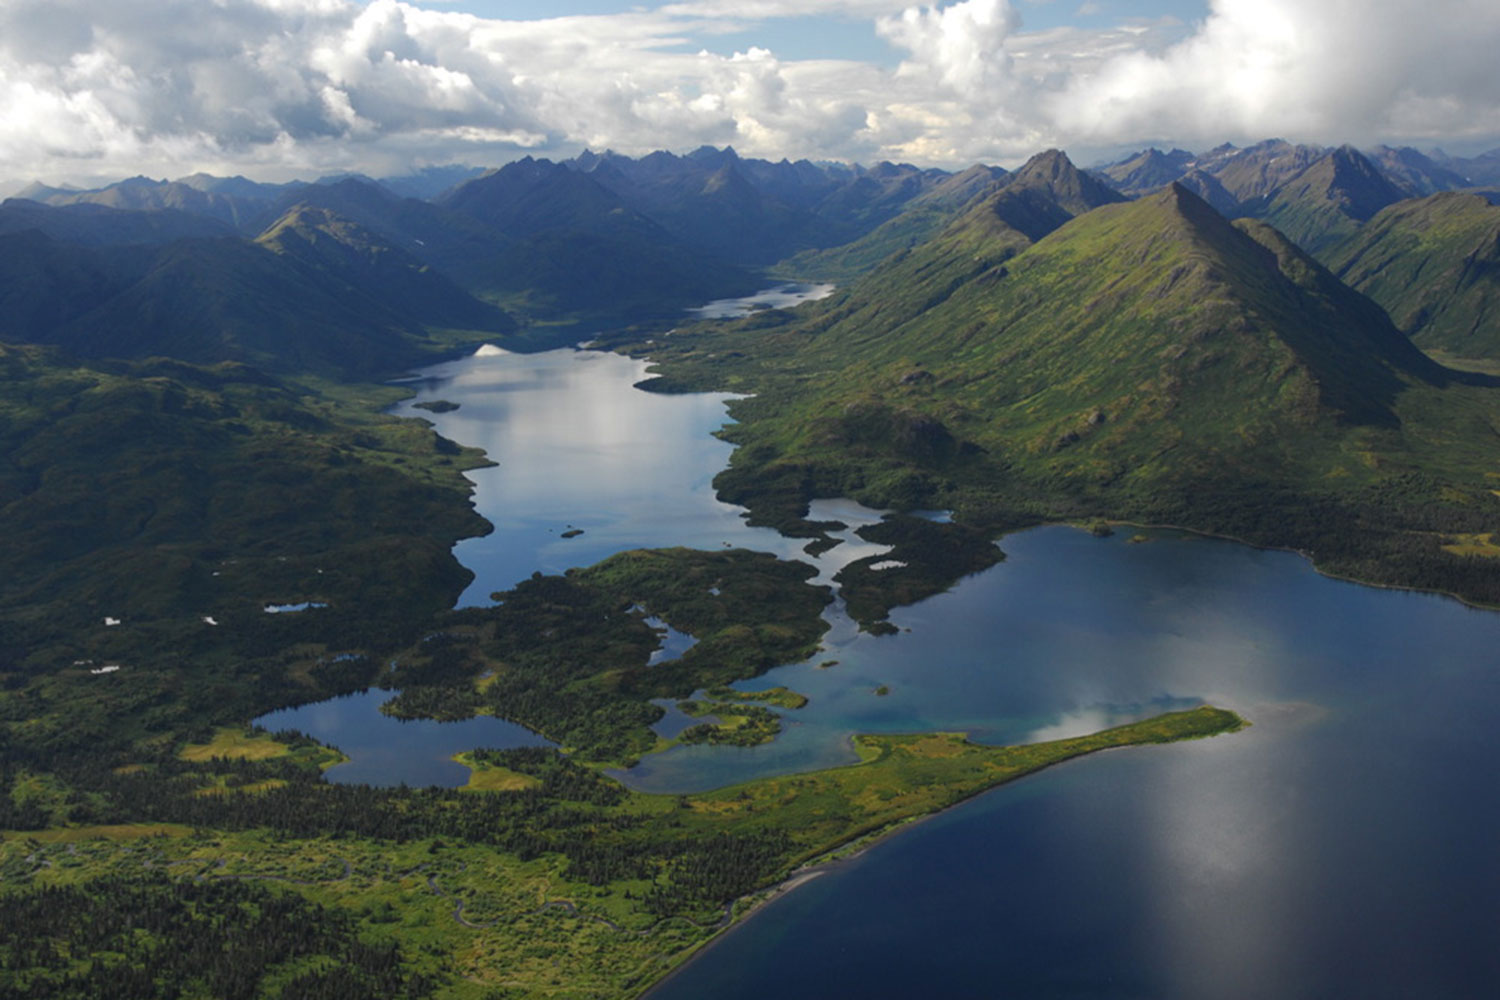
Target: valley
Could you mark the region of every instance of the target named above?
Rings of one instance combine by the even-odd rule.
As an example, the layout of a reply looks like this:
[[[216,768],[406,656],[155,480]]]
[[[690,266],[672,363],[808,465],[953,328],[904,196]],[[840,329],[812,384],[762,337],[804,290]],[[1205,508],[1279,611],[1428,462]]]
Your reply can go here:
[[[1046,992],[1082,885],[1121,923],[1149,870],[1163,907],[1199,908],[1222,892],[1239,922],[1199,921],[1198,973],[1184,971],[1182,913],[1154,912],[1129,939],[1089,923],[1086,982],[1128,981],[1150,996],[1201,996],[1207,978],[1250,976],[1249,997],[1299,974],[1310,948],[1351,948],[1334,929],[1341,906],[1368,907],[1351,934],[1404,938],[1426,921],[1463,956],[1438,972],[1439,951],[1414,943],[1399,963],[1369,962],[1346,983],[1441,982],[1458,996],[1495,972],[1480,941],[1494,865],[1453,831],[1495,829],[1497,802],[1483,784],[1495,618],[1414,588],[1499,606],[1500,382],[1486,372],[1490,200],[1410,157],[1279,145],[1083,171],[1053,150],[1011,172],[771,163],[725,151],[518,161],[423,201],[361,179],[206,199],[155,181],[0,205],[0,501],[8,526],[0,594],[1,906],[35,930],[0,947],[0,996],[87,995],[110,976],[146,997],[163,981],[222,996],[639,996],[732,925],[737,928],[652,996],[762,996],[772,985],[725,969],[786,970],[791,995],[828,995],[829,928],[858,927],[892,952],[874,973],[917,990],[924,969],[882,935],[902,922],[868,897],[879,858],[904,857],[912,876],[877,891],[1012,941],[1020,980]],[[221,967],[197,973],[169,956],[226,913],[253,914]],[[983,982],[986,949],[941,919],[929,939],[959,982]],[[948,877],[983,870],[1027,900],[1002,916]],[[1370,904],[1367,876],[1446,851],[1449,860],[1383,882],[1394,904]],[[1192,847],[1252,828],[1262,839],[1220,852],[1221,871]],[[1301,908],[1308,945],[1283,940],[1273,914]],[[144,907],[165,916],[135,936],[118,916]],[[755,296],[766,270],[808,282]],[[835,974],[865,982],[870,950]],[[1016,870],[1027,850],[1058,867]]]

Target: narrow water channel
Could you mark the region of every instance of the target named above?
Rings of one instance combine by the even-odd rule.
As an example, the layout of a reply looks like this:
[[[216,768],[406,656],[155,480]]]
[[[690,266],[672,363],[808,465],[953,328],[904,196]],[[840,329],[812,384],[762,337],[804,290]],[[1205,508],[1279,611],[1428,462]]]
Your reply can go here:
[[[1371,589],[1321,577],[1300,557],[1160,530],[1100,539],[1062,526],[1002,538],[1005,562],[893,617],[899,635],[873,639],[840,622],[817,657],[738,686],[751,690],[781,683],[811,697],[772,745],[753,748],[690,746],[649,758],[621,778],[641,790],[681,791],[852,760],[847,737],[854,731],[960,730],[995,743],[1050,738],[1205,701],[1239,710],[1254,726],[1230,738],[1123,751],[1081,760],[989,794],[909,830],[780,900],[729,934],[652,995],[662,1000],[867,997],[1491,997],[1500,983],[1500,728],[1500,617],[1437,596]],[[473,473],[478,508],[497,530],[456,550],[477,578],[462,602],[477,605],[535,571],[557,572],[639,546],[745,547],[805,560],[798,542],[744,524],[740,510],[714,499],[711,482],[730,452],[712,433],[725,421],[724,395],[659,396],[633,389],[645,366],[617,355],[569,350],[522,356],[489,350],[421,372],[402,411],[431,419],[446,437],[486,449],[498,467]],[[289,724],[345,748],[374,706],[345,701],[346,712],[308,705]],[[876,549],[848,534],[819,564],[822,577]],[[831,501],[815,513],[854,525],[879,513]],[[446,414],[410,410],[411,403],[442,400],[459,405]],[[347,781],[402,774],[394,761]]]

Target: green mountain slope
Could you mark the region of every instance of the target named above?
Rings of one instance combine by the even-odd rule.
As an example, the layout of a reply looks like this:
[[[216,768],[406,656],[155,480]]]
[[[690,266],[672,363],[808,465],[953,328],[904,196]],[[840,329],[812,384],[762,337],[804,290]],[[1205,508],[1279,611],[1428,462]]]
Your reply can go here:
[[[378,238],[374,233],[326,209],[298,205],[261,234],[256,243],[332,281],[342,282],[358,295],[386,305],[425,326],[445,327],[505,333],[515,328],[515,322],[500,309],[475,299],[451,280],[419,261],[415,256]]]
[[[1003,181],[998,190],[973,202],[934,237],[889,257],[858,281],[829,300],[824,309],[825,323],[834,321],[862,331],[861,336],[878,336],[937,306],[970,280],[1004,266],[1006,260],[1069,220],[1100,205],[1121,202],[1124,197],[1078,169],[1058,150],[1041,153]]]
[[[515,325],[503,311],[481,302],[410,255],[387,244],[363,228],[326,211],[303,206],[291,211],[254,243],[234,237],[178,240],[159,247],[86,247],[61,243],[36,230],[0,236],[0,339],[58,345],[79,358],[166,356],[195,363],[245,362],[282,372],[373,375],[411,364],[424,356],[430,326],[505,333]]]
[[[1064,517],[1111,517],[1171,523],[1309,550],[1325,564],[1364,578],[1416,582],[1500,601],[1495,573],[1440,551],[1445,532],[1481,532],[1500,518],[1493,477],[1500,472],[1500,392],[1477,377],[1458,376],[1425,358],[1380,310],[1263,222],[1227,222],[1196,196],[1176,185],[1157,195],[1088,212],[996,265],[964,275],[936,299],[920,287],[863,283],[824,311],[781,320],[765,317],[653,348],[671,386],[725,386],[757,394],[731,406],[737,421],[724,434],[741,446],[718,486],[765,521],[793,525],[814,496],[850,495],[877,506],[955,508],[961,523],[997,526]],[[970,248],[999,255],[1013,252],[1002,237]]]
[[[1147,477],[1164,452],[1175,451],[1174,464],[1196,451],[1205,467],[1254,444],[1282,453],[1288,432],[1338,423],[1393,424],[1392,401],[1409,379],[1438,377],[1436,369],[1398,333],[1372,303],[1352,293],[1265,225],[1232,225],[1187,191],[1174,186],[1158,196],[1084,215],[995,270],[967,282],[944,301],[887,331],[856,320],[833,324],[804,349],[808,360],[849,359],[849,368],[833,384],[864,387],[872,398],[894,387],[886,372],[906,375],[915,364],[932,377],[907,384],[929,387],[905,395],[943,403],[937,417],[959,438],[987,448],[1022,448],[1042,466],[1069,475],[1083,453],[1107,467],[1110,479]]]
[[[89,248],[61,243],[36,228],[0,235],[0,342],[30,342],[45,338],[52,331],[105,302],[138,277],[149,263],[149,255]]]
[[[855,241],[825,250],[807,251],[792,256],[778,265],[777,271],[787,276],[847,282],[869,271],[891,255],[927,241],[940,232],[977,199],[991,194],[1004,183],[1008,174],[1001,168],[977,165],[947,179],[928,192],[912,199],[901,213]]]
[[[683,245],[659,225],[634,210],[588,176],[557,163],[527,158],[458,186],[441,200],[440,208],[482,224],[497,235],[495,251],[449,270],[465,286],[535,314],[669,314],[710,299],[751,292],[759,281],[748,272]]]
[[[138,280],[100,306],[40,338],[79,356],[135,358],[160,355],[196,363],[243,361],[283,371],[377,373],[412,362],[424,332],[416,321],[384,303],[359,295],[321,271],[299,265],[259,245],[236,239],[178,241],[156,254],[148,271]]]
[[[1419,345],[1469,358],[1500,358],[1500,207],[1475,194],[1444,193],[1392,205],[1374,217],[1358,232],[1326,253],[1331,267],[1347,283],[1381,303],[1401,330],[1411,335]]]

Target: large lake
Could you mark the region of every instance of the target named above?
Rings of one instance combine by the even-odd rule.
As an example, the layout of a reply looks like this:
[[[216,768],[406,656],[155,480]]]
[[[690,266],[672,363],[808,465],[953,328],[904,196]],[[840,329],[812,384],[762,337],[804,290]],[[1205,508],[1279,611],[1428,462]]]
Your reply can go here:
[[[1100,538],[1059,526],[1003,538],[1004,563],[892,618],[903,632],[883,639],[857,635],[835,607],[826,650],[809,663],[785,666],[741,688],[785,684],[811,697],[775,743],[760,748],[688,747],[649,759],[622,778],[642,790],[678,791],[849,760],[849,732],[965,729],[979,739],[1006,742],[1070,734],[1204,700],[1237,709],[1255,725],[1234,737],[1095,755],[998,790],[912,828],[777,901],[716,944],[652,995],[659,1000],[789,997],[1492,997],[1500,987],[1500,667],[1500,617],[1433,596],[1368,588],[1319,577],[1301,557],[1163,531]],[[551,573],[641,545],[743,546],[800,558],[799,543],[744,525],[739,510],[714,500],[710,483],[730,450],[711,435],[725,420],[723,395],[657,396],[631,388],[646,369],[628,358],[578,350],[519,356],[491,350],[424,371],[404,412],[429,418],[451,439],[484,447],[499,466],[474,473],[479,510],[497,530],[457,549],[478,578],[462,600],[475,605],[538,569]],[[356,753],[379,696],[283,712],[278,720],[342,746],[354,757],[344,780],[451,782]],[[879,550],[849,538],[818,562],[824,579],[848,560]],[[831,502],[817,512],[856,525],[878,513]],[[410,410],[410,403],[443,399],[460,405],[446,414]],[[536,741],[513,726],[485,737]]]

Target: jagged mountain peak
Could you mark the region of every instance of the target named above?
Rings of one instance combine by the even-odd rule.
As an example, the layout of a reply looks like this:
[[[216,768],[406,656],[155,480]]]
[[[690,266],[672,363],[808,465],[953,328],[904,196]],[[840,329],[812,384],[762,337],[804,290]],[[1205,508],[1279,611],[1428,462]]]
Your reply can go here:
[[[1328,152],[1322,147],[1294,145],[1282,139],[1270,139],[1243,149],[1234,150],[1223,157],[1209,156],[1200,158],[1200,165],[1216,176],[1230,194],[1243,203],[1251,204],[1274,197],[1280,189]]]
[[[38,180],[34,180],[11,196],[15,198],[43,202],[49,197],[56,195],[68,196],[80,193],[78,189],[65,186],[60,187],[50,185]]]
[[[1125,196],[1080,170],[1059,150],[1050,150],[1032,158],[1021,168],[1002,181],[999,189],[969,209],[949,228],[949,234],[963,241],[999,241],[1010,246],[1040,239],[1074,217],[1103,205],[1125,200]]]
[[[1165,153],[1156,147],[1152,147],[1106,166],[1096,171],[1122,192],[1129,194],[1136,194],[1155,189],[1181,177],[1188,169],[1194,158],[1192,153],[1177,148]]]
[[[350,175],[318,184],[315,188],[346,197],[354,195],[364,199],[373,199],[386,202],[393,202],[399,200],[398,196],[377,182],[362,176]],[[299,189],[299,195],[308,196],[306,189]]]
[[[1154,199],[1171,212],[1197,227],[1206,227],[1212,229],[1233,229],[1229,222],[1204,199],[1184,184],[1173,181]]]
[[[581,230],[629,223],[649,227],[645,220],[623,208],[622,200],[589,174],[574,170],[561,163],[529,156],[460,185],[442,197],[438,205],[486,224],[512,236],[522,236],[550,229]]]
[[[852,289],[834,324],[812,348],[833,357],[860,357],[876,370],[896,371],[911,358],[945,359],[932,367],[938,385],[953,386],[952,406],[973,407],[974,425],[1006,428],[979,443],[1070,454],[1074,448],[1108,462],[1121,476],[1178,448],[1210,463],[1225,455],[1275,454],[1290,433],[1330,434],[1343,425],[1395,426],[1394,400],[1412,383],[1442,378],[1373,303],[1343,286],[1317,263],[1262,222],[1229,222],[1183,184],[1172,184],[1151,195],[1089,211],[1013,255],[962,269],[983,248],[972,245],[940,274],[941,259],[929,255],[907,270],[931,280],[903,285],[876,275]]]
[[[1402,199],[1408,194],[1390,181],[1374,162],[1352,146],[1344,145],[1332,151],[1326,159],[1331,175],[1329,179],[1329,194],[1342,198],[1348,214],[1361,221],[1367,220],[1384,207]],[[1309,169],[1309,174],[1318,169],[1319,163]]]
[[[727,146],[722,149],[707,145],[703,145],[682,158],[702,164],[709,164],[717,166],[739,162],[740,158],[732,146]]]
[[[1012,175],[1004,190],[1013,191],[1032,190],[1045,192],[1050,198],[1075,215],[1099,206],[1122,200],[1123,196],[1095,178],[1078,169],[1062,150],[1052,149],[1036,155]]]
[[[746,179],[742,171],[738,169],[735,161],[726,161],[705,180],[702,191],[705,195],[730,196],[749,199],[758,199],[759,195],[752,184]]]
[[[1318,253],[1344,238],[1383,208],[1403,199],[1407,194],[1388,180],[1375,164],[1353,147],[1343,146],[1329,151],[1279,187],[1259,214],[1283,233],[1311,252]]]
[[[1077,173],[1077,169],[1064,151],[1055,147],[1034,155],[1014,173],[1018,179],[1042,178],[1051,181],[1056,181],[1066,176]]]

